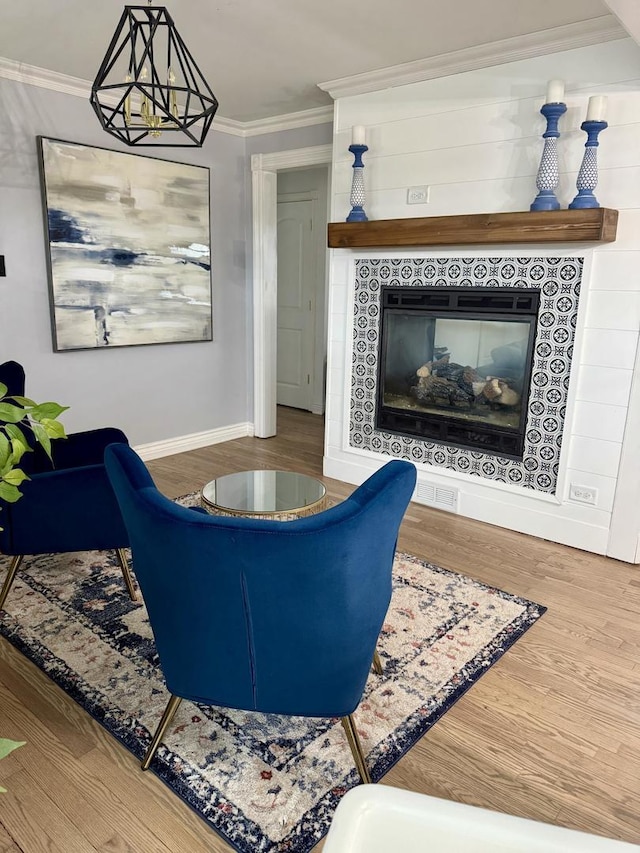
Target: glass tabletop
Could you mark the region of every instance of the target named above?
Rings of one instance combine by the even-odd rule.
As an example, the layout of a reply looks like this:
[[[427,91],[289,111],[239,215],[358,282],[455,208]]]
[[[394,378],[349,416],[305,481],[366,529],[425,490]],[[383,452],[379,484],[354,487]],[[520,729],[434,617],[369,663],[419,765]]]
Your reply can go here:
[[[202,492],[203,502],[213,508],[239,515],[293,513],[309,514],[317,506],[318,510],[322,508],[326,491],[324,485],[318,480],[310,476],[289,471],[253,470],[223,476],[211,481],[204,486]]]

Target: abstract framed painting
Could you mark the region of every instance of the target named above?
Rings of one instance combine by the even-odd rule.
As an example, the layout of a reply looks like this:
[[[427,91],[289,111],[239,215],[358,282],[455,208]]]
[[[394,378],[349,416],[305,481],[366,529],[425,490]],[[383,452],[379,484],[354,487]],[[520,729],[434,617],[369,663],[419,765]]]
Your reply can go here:
[[[44,206],[45,229],[54,352],[62,351],[212,340],[212,299],[209,200],[210,184],[208,168],[38,136],[38,146]]]

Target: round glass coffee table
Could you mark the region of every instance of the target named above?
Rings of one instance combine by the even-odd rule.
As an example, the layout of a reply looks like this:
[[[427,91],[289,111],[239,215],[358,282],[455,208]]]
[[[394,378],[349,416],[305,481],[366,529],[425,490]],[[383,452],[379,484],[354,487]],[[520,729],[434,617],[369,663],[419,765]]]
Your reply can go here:
[[[319,512],[326,507],[326,491],[322,482],[310,476],[288,471],[252,470],[222,476],[207,483],[202,490],[202,506],[213,514],[261,518],[284,521],[291,520]]]

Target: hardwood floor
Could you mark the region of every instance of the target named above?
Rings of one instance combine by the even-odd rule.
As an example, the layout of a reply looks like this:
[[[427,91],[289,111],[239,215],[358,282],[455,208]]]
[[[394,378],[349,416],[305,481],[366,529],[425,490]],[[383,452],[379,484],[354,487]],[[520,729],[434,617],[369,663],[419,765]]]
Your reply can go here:
[[[383,783],[640,843],[640,571],[633,566],[412,504],[403,523],[398,547],[423,558],[546,605],[549,611],[491,668],[386,776]],[[0,639],[0,736],[28,742],[0,763],[0,783],[10,790],[0,796],[0,853],[69,853],[89,851],[152,853],[222,853],[231,849],[151,773],[143,774],[133,757],[6,641]],[[278,415],[279,436],[266,440],[246,438],[148,463],[159,488],[171,497],[193,490],[215,476],[254,467],[290,469],[321,476],[323,423],[320,417],[283,408]],[[325,478],[330,497],[341,500],[353,491],[351,486]]]

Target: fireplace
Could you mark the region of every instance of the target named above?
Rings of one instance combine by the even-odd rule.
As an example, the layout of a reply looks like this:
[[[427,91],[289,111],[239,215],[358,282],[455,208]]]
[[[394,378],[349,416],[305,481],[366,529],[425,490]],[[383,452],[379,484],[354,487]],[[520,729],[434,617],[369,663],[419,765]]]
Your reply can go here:
[[[557,489],[584,258],[577,256],[501,255],[359,258],[355,260],[349,379],[347,448],[353,457],[404,458],[433,473],[480,479],[554,495]],[[521,454],[509,454],[476,446],[415,434],[378,424],[379,402],[385,393],[378,387],[383,374],[380,369],[383,305],[382,294],[389,288],[408,293],[444,289],[454,293],[492,291],[495,295],[519,293],[526,298],[537,295],[539,302],[530,361],[529,387],[523,377],[523,395],[519,404],[521,429],[525,432]],[[446,345],[451,353],[449,361],[466,364],[468,357],[453,353],[452,341],[434,342],[434,347]],[[462,406],[454,415],[437,406],[437,413],[452,417],[454,427],[465,422]],[[429,360],[420,352],[415,354],[420,364],[407,367],[413,374]],[[511,326],[508,342],[516,341],[514,319],[499,318]],[[491,353],[499,344],[488,344],[488,362],[492,362]],[[478,367],[486,366],[487,358],[481,358]],[[415,412],[406,411],[416,419]]]
[[[463,287],[407,287],[382,286],[380,304],[382,312],[377,384],[376,429],[521,460],[523,453],[534,341],[540,297],[538,289]]]

